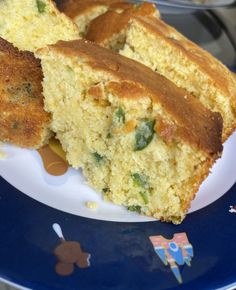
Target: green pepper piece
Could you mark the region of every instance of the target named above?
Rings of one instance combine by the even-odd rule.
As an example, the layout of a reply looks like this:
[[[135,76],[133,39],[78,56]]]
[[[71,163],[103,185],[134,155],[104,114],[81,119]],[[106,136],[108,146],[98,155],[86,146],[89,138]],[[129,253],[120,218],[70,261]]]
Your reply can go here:
[[[135,142],[134,151],[140,151],[147,147],[149,145],[153,138],[154,134],[154,129],[155,121],[151,120],[147,120],[149,121],[142,121],[138,127],[137,127],[135,135]]]
[[[14,129],[18,129],[19,125],[19,123],[18,122],[14,122],[12,125],[13,130]]]
[[[36,2],[39,14],[40,13],[44,13],[45,11],[46,5],[43,1],[39,0],[36,0]]]
[[[109,131],[106,137],[107,139],[111,139],[113,137],[111,133]]]
[[[108,187],[107,188],[103,188],[102,191],[105,193],[109,192],[110,190]]]
[[[104,159],[105,158],[96,152],[95,152],[93,153],[92,154],[94,159],[97,164],[100,164]]]
[[[141,213],[141,206],[137,205],[131,205],[133,206],[129,206],[126,208],[130,211],[132,211],[136,212]]]
[[[148,202],[148,193],[145,191],[141,192],[138,193],[141,195],[141,196],[145,204],[149,203]]]
[[[131,175],[133,180],[134,186],[138,187],[147,188],[148,188],[148,186],[147,177],[138,173],[135,173]]]
[[[125,114],[124,110],[120,107],[116,110],[115,115],[118,120],[118,122],[126,123],[125,122]]]

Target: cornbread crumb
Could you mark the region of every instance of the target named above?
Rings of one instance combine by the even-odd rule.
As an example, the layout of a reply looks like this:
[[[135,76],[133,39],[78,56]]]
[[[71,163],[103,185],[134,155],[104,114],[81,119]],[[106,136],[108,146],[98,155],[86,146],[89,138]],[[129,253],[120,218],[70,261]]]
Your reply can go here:
[[[98,208],[98,203],[96,202],[91,201],[87,201],[85,204],[87,208],[92,209],[93,209],[93,210]]]
[[[85,40],[67,42],[61,41],[56,44],[39,50],[37,54],[41,59],[44,76],[43,84],[46,109],[53,114],[52,127],[61,143],[67,155],[67,159],[74,168],[81,168],[88,181],[95,189],[104,194],[105,199],[119,205],[124,205],[130,210],[165,221],[180,223],[184,218],[192,200],[200,185],[207,175],[216,158],[220,156],[222,149],[221,139],[222,119],[218,113],[213,113],[202,105],[198,100],[163,77],[139,63]]]
[[[53,1],[51,0],[26,0],[22,1],[16,0],[2,0],[0,3],[0,36],[12,43],[18,48],[22,50],[27,50],[33,52],[39,48],[46,46],[46,45],[55,43],[59,40],[68,40],[77,39],[79,36],[79,31],[76,25],[66,16],[58,11]]]
[[[0,151],[0,160],[2,160],[6,159],[8,155],[7,154],[7,153],[1,150]]]

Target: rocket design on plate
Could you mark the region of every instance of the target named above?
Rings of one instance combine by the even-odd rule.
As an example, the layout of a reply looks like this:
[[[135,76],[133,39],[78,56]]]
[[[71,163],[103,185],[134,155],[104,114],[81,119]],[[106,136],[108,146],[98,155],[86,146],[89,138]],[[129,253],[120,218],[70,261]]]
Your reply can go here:
[[[55,248],[54,253],[57,259],[57,262],[55,268],[56,273],[62,276],[67,276],[73,273],[74,271],[75,265],[76,265],[80,268],[86,268],[90,266],[90,259],[91,255],[88,253],[84,252],[81,248],[80,243],[76,241],[66,241],[63,235],[60,225],[55,223],[54,225],[53,223],[53,228],[56,233],[60,239],[60,244]]]
[[[191,267],[191,261],[193,257],[193,247],[189,242],[186,233],[176,233],[173,238],[169,240],[160,235],[158,236],[153,236],[149,237],[156,253],[164,264],[167,266],[169,264],[171,270],[178,282],[182,284],[182,278],[179,270],[179,266],[186,264]]]

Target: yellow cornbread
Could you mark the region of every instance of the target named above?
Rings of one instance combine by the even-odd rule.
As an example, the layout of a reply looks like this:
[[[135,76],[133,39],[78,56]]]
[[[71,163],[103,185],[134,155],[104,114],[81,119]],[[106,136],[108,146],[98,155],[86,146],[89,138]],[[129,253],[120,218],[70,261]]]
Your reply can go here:
[[[61,41],[54,45],[38,50],[37,54],[41,59],[44,76],[43,86],[46,110],[52,113],[52,127],[66,152],[69,163],[75,168],[81,167],[90,184],[97,190],[104,193],[105,198],[143,214],[174,223],[180,223],[183,219],[190,204],[201,183],[208,174],[215,159],[219,157],[222,150],[221,138],[222,120],[218,113],[213,113],[204,107],[199,101],[184,90],[178,88],[168,80],[139,63],[85,40],[67,42]]]
[[[223,118],[224,123],[223,136],[223,142],[232,134],[236,127],[236,82],[230,71],[219,61],[210,54],[186,38],[175,29],[164,22],[158,17],[152,17],[152,15],[144,15],[130,14],[129,22],[124,23],[123,19],[125,18],[128,10],[126,10],[121,13],[112,12],[108,12],[93,20],[90,25],[86,38],[103,46],[114,50],[127,57],[131,58],[144,64],[172,81],[178,86],[185,89],[196,97],[208,108],[213,111],[220,112]],[[121,27],[120,23],[124,24]]]
[[[124,48],[120,53],[139,61],[173,81],[176,85],[185,89],[190,93],[196,96],[205,106],[214,111],[221,113],[224,122],[223,137],[224,142],[232,133],[236,127],[236,82],[231,73],[221,62],[186,38],[172,27],[168,25],[159,19],[149,18],[141,18],[140,17],[132,19],[126,34],[126,40]]]
[[[85,38],[98,44],[102,45],[103,47],[110,48],[116,51],[123,47],[125,41],[126,35],[126,30],[130,19],[136,16],[145,17],[150,17],[159,18],[160,16],[159,12],[154,4],[145,2],[143,3],[131,3],[122,10],[118,10],[111,7],[110,6],[107,12],[102,14],[93,20],[88,26],[88,30],[85,36]]]
[[[12,43],[18,48],[22,50],[27,50],[33,52],[37,49],[43,47],[47,44],[52,44],[60,40],[68,40],[77,39],[79,36],[79,32],[77,26],[66,16],[58,11],[53,1],[49,0],[26,0],[22,1],[18,0],[2,0],[0,3],[0,36]]]
[[[121,0],[61,0],[58,5],[59,9],[74,21],[77,25],[81,36],[84,36],[87,31],[89,25],[91,21],[107,11],[109,9],[115,9],[119,11],[132,4],[130,4]]]

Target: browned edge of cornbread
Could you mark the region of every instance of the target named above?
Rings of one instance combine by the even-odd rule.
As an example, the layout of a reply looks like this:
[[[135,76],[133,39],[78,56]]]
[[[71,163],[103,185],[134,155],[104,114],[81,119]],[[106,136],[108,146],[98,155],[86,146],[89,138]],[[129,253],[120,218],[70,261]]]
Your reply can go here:
[[[169,114],[173,116],[177,123],[181,137],[189,143],[210,154],[219,154],[222,150],[221,136],[222,130],[222,119],[219,113],[212,112],[206,108],[195,98],[184,90],[177,87],[170,81],[141,64],[128,58],[122,56],[110,50],[105,49],[87,40],[76,40],[74,41],[60,41],[54,45],[50,45],[54,50],[71,57],[79,57],[85,60],[93,69],[109,72],[117,76],[121,79],[139,84],[144,87],[147,92],[151,97],[153,102],[157,102],[161,104]],[[130,98],[134,98],[131,94]]]
[[[101,45],[107,46],[106,40],[108,40],[114,35],[118,33],[122,32],[122,30],[126,28],[130,19],[135,16],[141,16],[139,17],[150,16],[155,16],[155,15],[159,17],[159,12],[153,3],[145,3],[145,2],[137,6],[134,4],[126,9],[121,13],[119,13],[113,9],[110,8],[108,11],[91,21],[90,25],[85,38],[98,44],[103,44]]]
[[[26,51],[20,51],[4,39],[0,38],[0,88],[1,92],[0,97],[0,141],[9,142],[22,147],[37,148],[46,143],[51,135],[49,128],[51,117],[50,119],[50,114],[44,111],[44,107],[42,91],[42,83],[43,76],[40,61],[34,57],[33,53]]]
[[[60,11],[66,14],[66,15],[74,20],[78,16],[88,12],[97,7],[106,6],[111,8],[109,9],[125,9],[129,7],[133,4],[127,2],[123,0],[61,0],[57,5]]]

